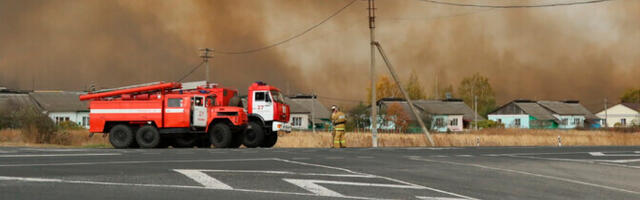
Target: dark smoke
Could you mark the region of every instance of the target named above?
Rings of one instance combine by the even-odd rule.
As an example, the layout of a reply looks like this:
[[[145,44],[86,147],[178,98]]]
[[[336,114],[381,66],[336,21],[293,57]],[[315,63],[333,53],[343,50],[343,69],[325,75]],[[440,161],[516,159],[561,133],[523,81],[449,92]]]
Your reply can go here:
[[[48,1],[0,1],[0,85],[17,88],[81,90],[93,82],[99,87],[114,87],[129,84],[161,80],[168,81],[176,80],[188,71],[188,67],[199,62],[197,49],[203,47],[232,51],[255,48],[282,40],[316,23],[348,2],[344,0],[320,1],[254,0],[232,1],[76,1],[70,0]],[[403,79],[415,68],[428,94],[433,92],[436,78],[440,87],[457,84],[462,78],[477,72],[489,77],[500,104],[515,98],[546,99],[578,99],[594,110],[600,107],[605,96],[613,103],[626,88],[640,87],[640,50],[640,24],[640,2],[628,0],[568,7],[527,9],[482,9],[453,7],[408,0],[378,0],[377,36]],[[359,1],[332,20],[300,38],[271,49],[247,55],[215,55],[211,63],[213,81],[244,91],[248,84],[257,80],[266,81],[292,93],[314,91],[323,96],[364,101],[369,79],[369,43],[365,1]],[[200,80],[205,78],[201,68],[187,80]],[[490,1],[497,4],[541,2],[520,0],[516,1]],[[378,58],[378,74],[388,73]],[[329,103],[351,104],[351,101],[329,101]]]

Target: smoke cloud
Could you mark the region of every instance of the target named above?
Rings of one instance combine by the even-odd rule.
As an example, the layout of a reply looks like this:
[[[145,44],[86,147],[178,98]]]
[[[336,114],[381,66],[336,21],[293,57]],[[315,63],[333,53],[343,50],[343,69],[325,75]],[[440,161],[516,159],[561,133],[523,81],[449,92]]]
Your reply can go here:
[[[78,1],[74,0],[42,1],[0,1],[0,85],[24,89],[48,89],[81,90],[93,82],[99,87],[105,88],[152,81],[175,81],[200,61],[198,49],[204,47],[230,51],[250,49],[281,41],[317,23],[350,1],[344,0],[319,1],[315,0],[291,1],[287,0],[199,1]],[[593,110],[600,108],[605,97],[613,103],[626,88],[640,87],[640,24],[640,1],[624,0],[577,6],[528,9],[496,9],[452,7],[409,0],[378,0],[376,35],[403,79],[414,69],[428,93],[433,93],[435,85],[444,86],[451,84],[455,88],[462,78],[477,72],[490,78],[500,104],[516,98],[543,99],[577,99]],[[321,96],[364,101],[369,82],[369,32],[367,22],[366,1],[358,1],[337,16],[308,34],[277,47],[255,53],[238,55],[215,54],[210,63],[212,80],[225,86],[236,88],[242,93],[251,82],[259,80],[273,84],[290,93],[314,91]],[[535,4],[570,0],[520,1],[489,1],[495,4]],[[202,80],[205,76],[203,67],[186,80]],[[377,74],[389,74],[377,55]],[[355,102],[327,99],[328,103],[348,105]]]

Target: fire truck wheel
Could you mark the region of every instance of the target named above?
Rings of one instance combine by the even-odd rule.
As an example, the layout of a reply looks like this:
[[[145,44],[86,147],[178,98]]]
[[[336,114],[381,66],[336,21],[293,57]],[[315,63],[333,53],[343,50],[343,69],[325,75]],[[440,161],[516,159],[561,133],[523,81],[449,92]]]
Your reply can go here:
[[[277,142],[278,137],[278,133],[276,132],[272,132],[271,134],[266,136],[264,141],[260,146],[265,148],[269,148],[274,146]]]
[[[175,139],[174,144],[175,142],[174,147],[179,148],[189,148],[195,146],[198,141],[198,137],[196,135],[190,134],[183,134],[183,135],[176,138]]]
[[[244,133],[243,140],[243,144],[248,148],[254,148],[259,146],[263,143],[265,136],[263,128],[259,123],[255,122],[248,122],[251,127],[251,129],[247,129]]]
[[[157,129],[153,126],[142,126],[136,133],[136,140],[138,144],[139,144],[141,148],[153,148],[157,147],[160,143],[161,141],[161,137]]]
[[[233,141],[233,135],[231,129],[230,131],[230,127],[223,123],[218,123],[211,128],[209,132],[210,140],[211,144],[217,148],[226,148],[230,147]]]
[[[134,143],[134,136],[131,129],[126,125],[117,125],[112,128],[111,129],[109,133],[109,140],[113,147],[116,148],[126,148],[130,146]]]

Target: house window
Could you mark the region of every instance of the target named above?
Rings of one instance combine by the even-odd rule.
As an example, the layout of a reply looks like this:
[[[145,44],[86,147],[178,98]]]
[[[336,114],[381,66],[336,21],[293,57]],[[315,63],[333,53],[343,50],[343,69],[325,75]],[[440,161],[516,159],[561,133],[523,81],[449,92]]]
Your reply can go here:
[[[620,123],[621,123],[622,126],[626,126],[626,118],[622,118]]]
[[[500,124],[502,124],[502,120],[501,119],[497,119],[497,122]]]
[[[437,118],[435,124],[436,127],[443,127],[444,125],[444,120],[441,118]]]
[[[82,118],[82,124],[80,125],[84,126],[88,126],[89,124],[89,117],[85,117],[87,116],[83,117]]]
[[[521,125],[521,119],[515,119],[514,122],[516,127],[520,127]]]
[[[568,126],[568,120],[569,119],[566,118],[562,119],[561,124],[566,126],[567,124]]]
[[[575,119],[574,120],[574,124],[578,126],[582,123],[579,123],[582,121],[578,118],[577,118]]]
[[[457,126],[458,124],[458,119],[456,118],[452,119],[450,122],[450,126]]]
[[[292,126],[298,127],[302,126],[302,118],[300,117],[292,117]]]

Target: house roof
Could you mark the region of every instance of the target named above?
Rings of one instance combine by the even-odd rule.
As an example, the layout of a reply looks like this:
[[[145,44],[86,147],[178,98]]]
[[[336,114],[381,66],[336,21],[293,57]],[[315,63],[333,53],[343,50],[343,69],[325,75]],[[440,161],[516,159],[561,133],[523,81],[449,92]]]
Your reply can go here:
[[[423,112],[428,114],[443,115],[463,115],[463,119],[471,122],[474,118],[474,111],[470,108],[462,101],[432,100],[415,100],[413,102],[416,108],[419,112]],[[411,120],[415,120],[415,116],[411,112],[409,106],[407,102],[403,100],[390,100],[388,101],[380,101],[381,104],[386,105],[394,103],[399,103],[405,111],[410,116]],[[484,117],[478,115],[478,120],[484,120]]]
[[[636,111],[640,112],[640,103],[620,103],[623,105],[626,107],[627,107]]]
[[[79,95],[84,93],[76,92],[50,91],[36,91],[29,94],[35,101],[40,108],[48,112],[70,112],[85,111],[89,111],[88,104],[87,102],[79,100]]]
[[[539,104],[549,110],[556,114],[563,115],[584,115],[586,119],[599,119],[599,118],[589,111],[579,103],[575,101],[570,102],[552,101],[538,101],[538,105]]]
[[[38,109],[35,102],[30,98],[28,94],[6,93],[0,93],[0,107],[9,107],[18,109],[19,108],[30,108],[35,110]]]
[[[534,117],[539,120],[555,120],[556,118],[554,117],[552,112],[546,109],[537,103],[533,102],[524,102],[520,103],[518,102],[514,102],[516,106],[517,106],[521,109],[526,113]]]
[[[304,97],[293,97],[289,98],[285,98],[285,102],[290,105],[290,112],[296,114],[311,114],[312,109],[315,117],[315,123],[320,123],[323,121],[320,119],[329,119],[331,115],[330,111],[317,99],[308,98]]]

